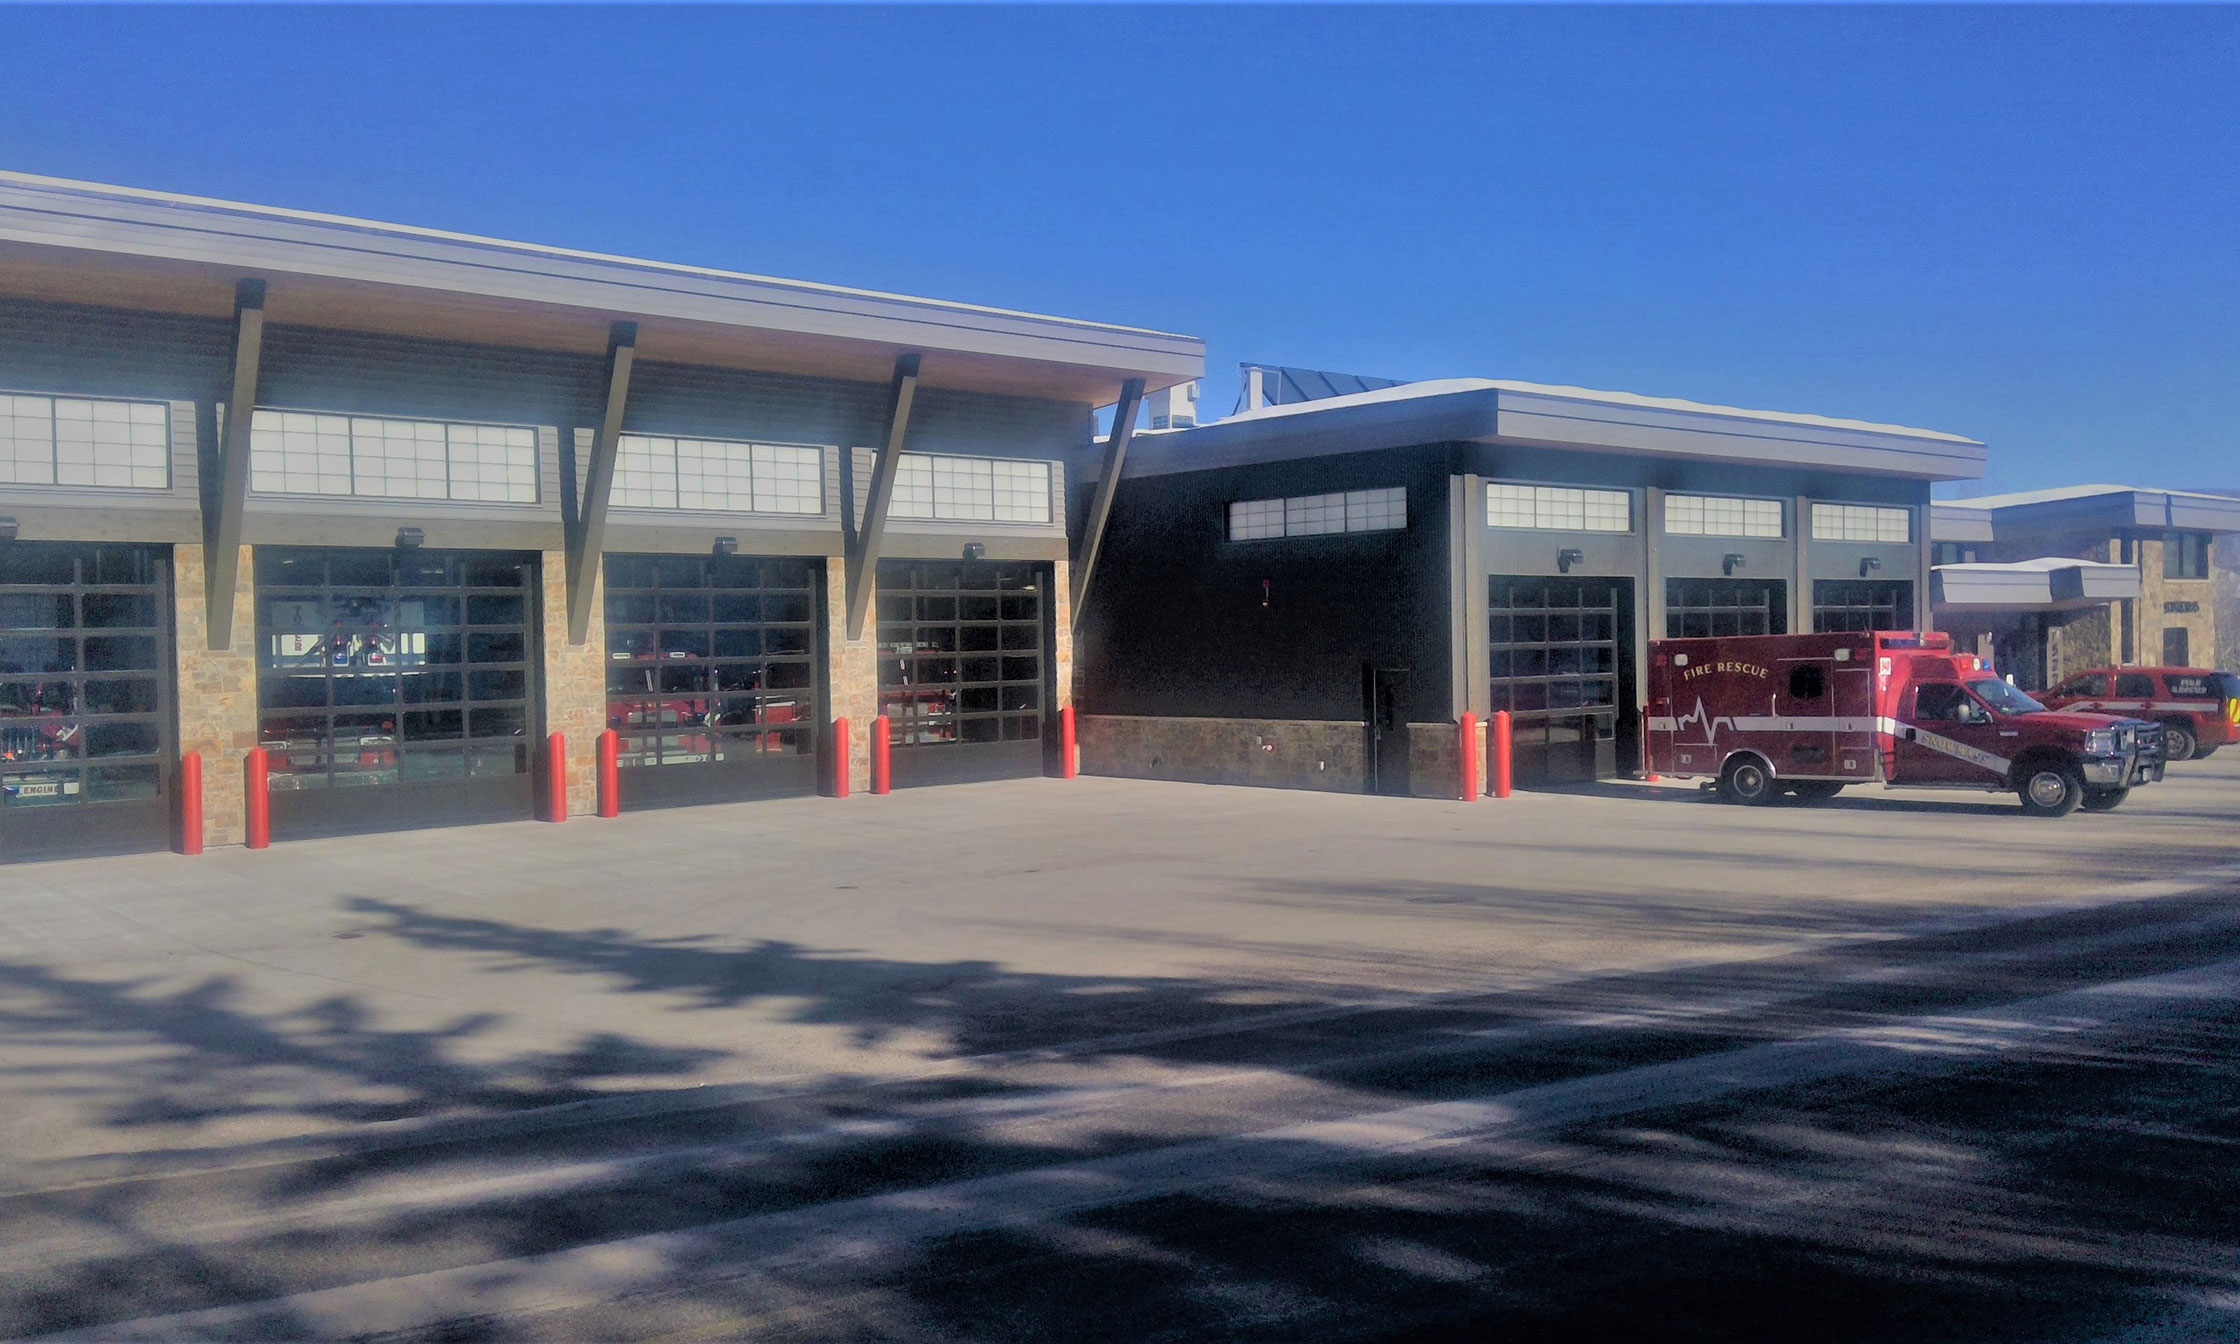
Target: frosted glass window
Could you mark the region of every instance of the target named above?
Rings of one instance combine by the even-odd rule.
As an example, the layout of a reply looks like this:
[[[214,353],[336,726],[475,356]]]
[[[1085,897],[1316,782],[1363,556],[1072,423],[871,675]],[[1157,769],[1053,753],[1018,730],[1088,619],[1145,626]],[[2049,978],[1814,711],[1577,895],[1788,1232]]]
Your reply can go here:
[[[350,424],[353,494],[438,499],[450,497],[445,427],[439,423],[353,418]]]
[[[0,483],[136,489],[166,489],[170,486],[169,409],[164,403],[61,398],[20,394],[0,394]]]
[[[535,430],[521,426],[451,424],[448,428],[450,497],[454,499],[511,502],[534,502],[537,498],[538,452]]]
[[[1051,522],[1051,470],[1048,462],[904,453],[901,460],[890,511],[894,517],[937,520],[1045,523]]]
[[[1627,492],[1566,487],[1490,484],[1487,488],[1487,525],[1496,528],[1612,532],[1631,531],[1631,495]]]
[[[1726,537],[1779,538],[1784,535],[1781,501],[1719,496],[1676,495],[1667,496],[1665,502],[1665,529],[1669,534]]]
[[[675,441],[667,439],[654,440],[641,436],[625,435],[619,439],[612,501],[616,506],[648,508],[676,508],[677,502]]]
[[[1352,532],[1405,529],[1406,525],[1406,499],[1404,487],[1347,492],[1345,498],[1346,531]]]
[[[618,443],[614,504],[624,507],[740,512],[766,512],[816,515],[823,512],[823,448],[756,444],[739,441],[623,435]]]
[[[994,504],[996,521],[1047,523],[1051,520],[1051,480],[1049,464],[1045,462],[997,461],[994,474]]]
[[[1345,531],[1345,497],[1342,493],[1288,498],[1285,502],[1286,536],[1320,535]]]
[[[823,512],[823,454],[820,448],[759,444],[752,447],[752,509],[757,512],[816,515]]]
[[[1232,541],[1405,529],[1407,525],[1405,488],[1396,487],[1286,498],[1232,502],[1228,509],[1228,537]]]
[[[1229,540],[1236,541],[1280,537],[1284,535],[1285,508],[1283,499],[1232,502],[1229,507]]]
[[[1812,507],[1812,527],[1814,539],[1821,540],[1902,543],[1911,542],[1911,510],[1900,508],[1815,503]]]
[[[534,503],[538,495],[538,448],[535,430],[525,427],[330,415],[307,412],[256,409],[251,424],[251,488],[263,493]]]

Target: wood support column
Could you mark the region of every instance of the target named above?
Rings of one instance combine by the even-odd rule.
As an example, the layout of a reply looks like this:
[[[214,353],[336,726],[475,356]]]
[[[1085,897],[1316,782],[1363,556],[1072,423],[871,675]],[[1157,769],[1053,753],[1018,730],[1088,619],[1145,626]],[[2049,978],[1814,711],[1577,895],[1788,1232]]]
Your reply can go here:
[[[263,279],[245,278],[236,283],[233,377],[220,434],[217,471],[205,474],[204,521],[207,648],[216,651],[230,650],[233,641],[235,600],[239,585],[241,541],[250,475],[250,440],[259,382],[266,288]]]
[[[919,377],[921,356],[913,352],[897,357],[891,384],[887,435],[878,450],[865,513],[847,557],[847,638],[854,641],[862,636],[910,416]]]
[[[1094,569],[1135,428],[1134,424],[1144,391],[1145,380],[1136,378],[1125,381],[1105,449],[1101,474],[1082,529],[1072,566],[1071,612],[1074,625],[1079,625],[1093,575]]]
[[[604,413],[595,437],[585,480],[573,517],[566,520],[567,586],[567,632],[570,645],[582,645],[587,641],[598,574],[603,556],[603,535],[610,503],[638,331],[636,323],[617,321],[610,328]]]

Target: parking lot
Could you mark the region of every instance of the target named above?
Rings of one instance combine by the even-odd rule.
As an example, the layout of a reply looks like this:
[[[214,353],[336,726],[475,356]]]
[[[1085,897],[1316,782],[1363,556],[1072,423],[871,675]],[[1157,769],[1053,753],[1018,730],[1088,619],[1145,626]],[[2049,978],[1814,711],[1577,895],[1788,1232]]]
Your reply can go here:
[[[2235,1114],[2228,962],[2240,952],[2240,757],[2184,766],[2115,813],[2033,821],[2006,795],[1857,792],[1818,806],[1722,807],[1687,786],[1622,784],[1461,804],[1081,778],[686,809],[555,827],[517,824],[0,869],[0,1122],[13,1249],[0,1254],[0,1334],[139,1320],[148,1338],[249,1332],[464,1337],[647,1337],[1004,1338],[1245,1332],[1340,1335],[1637,1325],[1664,1311],[1668,1337],[1994,1338],[2191,1338],[2240,1324],[2229,1180]],[[1718,1317],[1775,1281],[1835,1314],[1691,1334],[1689,1301]],[[1833,1312],[1905,1280],[1921,1316]],[[2130,1165],[2135,1178],[2107,1189],[2054,1153]],[[1624,1272],[1594,1246],[1633,1247]]]

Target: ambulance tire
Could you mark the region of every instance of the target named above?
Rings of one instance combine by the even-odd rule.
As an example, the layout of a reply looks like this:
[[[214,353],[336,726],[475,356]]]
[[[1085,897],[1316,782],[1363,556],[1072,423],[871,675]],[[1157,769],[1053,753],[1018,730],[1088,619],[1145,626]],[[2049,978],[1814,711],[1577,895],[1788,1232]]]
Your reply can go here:
[[[2063,817],[2076,810],[2084,799],[2085,789],[2081,775],[2072,763],[2048,757],[2022,766],[2017,791],[2024,811],[2029,815],[2045,817]]]
[[[1800,802],[1823,801],[1837,796],[1845,786],[1842,782],[1826,780],[1803,780],[1787,786]]]
[[[2214,755],[2219,748],[2218,746],[2202,746],[2197,748],[2192,758],[2196,760],[2204,760]]]
[[[2180,721],[2173,720],[2164,723],[2164,758],[2166,762],[2183,761],[2196,758],[2199,745],[2198,737],[2191,725]]]
[[[1722,772],[1718,785],[1719,796],[1726,802],[1750,806],[1766,805],[1776,797],[1779,790],[1770,768],[1763,760],[1751,755],[1738,755],[1730,760]]]
[[[2087,787],[2081,805],[2083,810],[2094,812],[2112,811],[2127,798],[2130,791],[2128,787]]]

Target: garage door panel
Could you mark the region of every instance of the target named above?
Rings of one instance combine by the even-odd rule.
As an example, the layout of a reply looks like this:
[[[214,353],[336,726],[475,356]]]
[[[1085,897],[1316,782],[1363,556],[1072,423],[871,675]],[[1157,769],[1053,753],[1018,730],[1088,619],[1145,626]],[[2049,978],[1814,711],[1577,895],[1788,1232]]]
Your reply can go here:
[[[978,561],[892,561],[881,564],[879,578],[880,709],[891,721],[893,783],[902,786],[1037,775],[1045,771],[1048,566],[1030,563]]]
[[[537,736],[534,557],[516,553],[318,548],[259,548],[258,571],[260,734],[269,757],[274,835],[283,838],[527,818],[535,811],[531,746]]]
[[[614,556],[607,560],[608,718],[620,738],[621,800],[630,809],[812,793],[817,788],[817,566],[805,559],[731,556]]]
[[[172,843],[175,759],[169,626],[169,560],[166,547],[13,542],[0,546],[0,861],[162,849]]]

